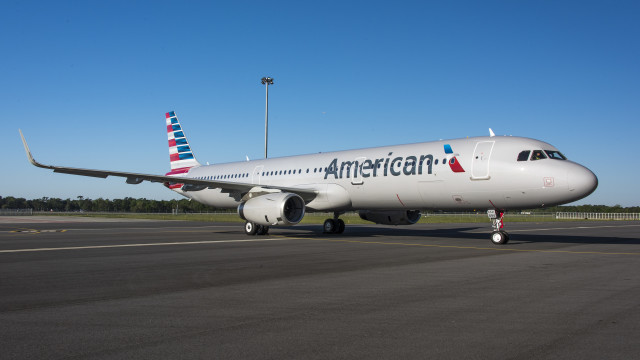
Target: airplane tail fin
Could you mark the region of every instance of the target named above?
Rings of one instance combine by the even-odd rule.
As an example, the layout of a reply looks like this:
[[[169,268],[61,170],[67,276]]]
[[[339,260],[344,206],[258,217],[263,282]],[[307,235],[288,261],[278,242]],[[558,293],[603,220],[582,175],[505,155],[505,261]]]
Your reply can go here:
[[[196,159],[183,131],[174,110],[166,113],[166,119],[168,138],[171,170],[190,168],[201,165]]]

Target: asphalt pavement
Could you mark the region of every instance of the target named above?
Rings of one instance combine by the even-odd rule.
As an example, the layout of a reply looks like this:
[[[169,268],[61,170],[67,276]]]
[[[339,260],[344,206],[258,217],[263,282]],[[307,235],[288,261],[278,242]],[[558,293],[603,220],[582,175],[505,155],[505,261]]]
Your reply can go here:
[[[512,241],[504,246],[494,246],[489,239],[490,224],[420,224],[404,227],[350,225],[342,235],[324,235],[319,226],[272,228],[269,236],[246,236],[241,224],[167,221],[108,220],[62,217],[0,217],[0,347],[3,359],[50,358],[132,359],[169,358],[248,359],[391,359],[404,358],[475,359],[632,359],[640,352],[640,222],[551,222],[506,224]]]

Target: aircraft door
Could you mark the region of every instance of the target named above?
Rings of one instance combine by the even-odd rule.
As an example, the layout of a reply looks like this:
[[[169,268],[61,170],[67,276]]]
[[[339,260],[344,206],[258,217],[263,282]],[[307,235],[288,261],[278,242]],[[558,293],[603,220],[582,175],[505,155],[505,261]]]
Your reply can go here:
[[[361,175],[361,171],[363,164],[366,159],[366,157],[360,157],[356,158],[352,166],[351,170],[352,178],[352,182],[351,180],[352,185],[362,185],[363,183],[363,178]]]
[[[262,171],[264,167],[263,165],[259,165],[261,166],[256,166],[253,172],[252,177],[252,183],[254,184],[258,184],[258,186],[261,182],[261,177]]]
[[[477,143],[474,152],[472,161],[471,178],[473,180],[486,180],[490,179],[489,168],[490,158],[495,141],[484,141]]]

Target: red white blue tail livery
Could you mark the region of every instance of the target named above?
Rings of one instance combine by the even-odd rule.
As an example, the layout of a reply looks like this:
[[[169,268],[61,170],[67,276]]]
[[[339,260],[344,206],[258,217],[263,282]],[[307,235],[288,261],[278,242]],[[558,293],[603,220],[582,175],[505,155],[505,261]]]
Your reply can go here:
[[[166,112],[166,120],[168,139],[171,170],[190,168],[201,165],[196,160],[179,121],[174,111]]]

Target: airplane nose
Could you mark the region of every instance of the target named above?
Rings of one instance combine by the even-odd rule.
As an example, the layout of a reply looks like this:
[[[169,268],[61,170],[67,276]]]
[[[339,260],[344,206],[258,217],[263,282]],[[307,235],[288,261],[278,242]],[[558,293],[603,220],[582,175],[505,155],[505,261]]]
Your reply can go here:
[[[598,180],[595,174],[587,168],[577,164],[568,170],[567,178],[570,192],[575,196],[577,200],[585,197],[592,193],[597,188]]]

